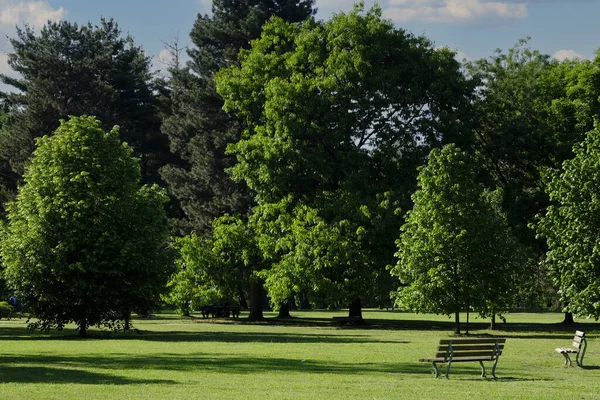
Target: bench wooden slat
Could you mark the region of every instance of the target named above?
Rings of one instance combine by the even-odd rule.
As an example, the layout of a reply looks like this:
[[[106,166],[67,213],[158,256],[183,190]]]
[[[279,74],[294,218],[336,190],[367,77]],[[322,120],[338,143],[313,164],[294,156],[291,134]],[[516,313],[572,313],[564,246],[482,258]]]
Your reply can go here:
[[[453,345],[462,344],[487,344],[485,343],[493,344],[497,343],[501,344],[506,342],[506,338],[497,338],[499,339],[491,338],[458,338],[456,339],[441,339],[439,344],[447,344],[452,343]]]
[[[490,344],[480,345],[474,345],[476,344],[470,345],[456,344],[452,343],[452,348],[454,352],[466,350],[474,350],[489,351],[495,347],[490,347]],[[440,345],[438,349],[438,351],[445,351],[449,349],[451,347],[448,345]],[[499,343],[498,348],[502,350],[504,348],[504,344],[500,344]]]
[[[471,351],[457,352],[453,352],[453,360],[459,357],[467,357],[471,356],[475,357],[475,356],[491,358],[496,354],[495,352],[488,350],[486,351]],[[447,353],[445,352],[439,352],[434,356],[437,358],[442,357],[446,357]],[[499,352],[498,355],[501,355],[501,352]]]
[[[453,357],[452,362],[452,363],[456,362],[479,361],[490,361],[494,360],[490,357],[492,356],[486,356],[476,357],[470,356],[472,357]],[[419,359],[419,362],[438,362],[442,363],[447,361],[448,360],[444,357],[435,357],[437,358],[433,358]]]

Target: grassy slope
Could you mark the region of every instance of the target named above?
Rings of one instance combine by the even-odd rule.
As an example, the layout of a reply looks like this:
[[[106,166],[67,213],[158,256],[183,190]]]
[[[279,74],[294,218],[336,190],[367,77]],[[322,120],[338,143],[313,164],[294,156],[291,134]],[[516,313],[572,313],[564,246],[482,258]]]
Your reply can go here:
[[[579,327],[589,334],[589,347],[584,362],[588,368],[564,368],[562,358],[553,348],[570,344],[575,327],[564,327],[558,324],[562,317],[558,314],[511,314],[499,330],[491,333],[480,319],[471,326],[471,335],[495,335],[508,337],[506,348],[497,368],[498,381],[480,378],[478,363],[455,364],[448,379],[433,379],[430,365],[417,362],[419,358],[432,356],[440,338],[452,336],[452,322],[443,317],[381,311],[367,311],[364,315],[371,323],[363,328],[342,328],[329,325],[331,317],[342,313],[310,312],[293,314],[299,318],[285,325],[235,323],[182,319],[169,315],[134,322],[140,333],[113,334],[91,330],[91,339],[79,340],[71,330],[45,335],[28,333],[22,320],[0,320],[0,399],[167,399],[409,399],[466,399],[518,398],[523,399],[598,398],[600,391],[600,324],[578,319]]]

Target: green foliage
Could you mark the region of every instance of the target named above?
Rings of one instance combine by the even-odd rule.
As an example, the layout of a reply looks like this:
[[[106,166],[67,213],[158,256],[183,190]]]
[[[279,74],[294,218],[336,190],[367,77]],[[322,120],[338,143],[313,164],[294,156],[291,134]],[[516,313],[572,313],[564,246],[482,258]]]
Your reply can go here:
[[[473,160],[453,145],[447,145],[441,150],[432,150],[428,164],[419,172],[419,189],[413,194],[414,208],[408,212],[398,240],[398,262],[391,272],[400,279],[401,285],[398,291],[398,302],[402,306],[418,312],[431,312],[456,316],[456,331],[460,332],[458,313],[463,310],[474,310],[484,317],[508,310],[515,305],[515,299],[522,273],[520,269],[525,260],[517,242],[510,232],[499,204],[500,194],[488,192],[477,182]]]
[[[281,299],[296,290],[307,288],[333,294],[341,301],[376,298],[390,279],[384,267],[393,261],[394,239],[402,219],[392,211],[398,207],[408,208],[416,179],[416,167],[422,163],[430,149],[448,141],[469,142],[466,115],[471,87],[462,75],[451,51],[434,48],[426,38],[412,36],[381,17],[381,10],[376,7],[366,12],[359,4],[350,14],[336,14],[330,21],[295,24],[274,17],[264,26],[261,38],[252,42],[252,48],[240,54],[241,65],[222,70],[216,76],[218,92],[225,98],[225,109],[237,113],[248,125],[241,139],[227,148],[238,160],[231,170],[234,178],[247,184],[259,203],[249,221],[260,235],[261,250],[276,264],[260,273],[267,281],[271,295]]]
[[[178,201],[184,213],[177,226],[180,232],[187,233],[194,231],[204,236],[212,232],[212,220],[225,214],[236,215],[245,215],[253,202],[245,184],[233,182],[225,171],[235,163],[235,158],[224,153],[228,144],[237,142],[241,137],[243,122],[222,110],[224,100],[216,93],[213,77],[219,69],[237,64],[239,49],[250,47],[250,41],[260,36],[262,26],[273,14],[295,23],[302,21],[314,14],[313,0],[251,0],[245,1],[213,0],[212,15],[199,15],[190,34],[193,45],[187,52],[191,60],[184,68],[171,70],[172,76],[167,83],[170,89],[171,115],[164,120],[162,129],[169,137],[172,151],[182,160],[178,163],[173,163],[162,169],[161,174],[169,186],[169,191]]]
[[[161,134],[156,102],[151,82],[150,59],[128,34],[124,38],[115,21],[102,19],[99,26],[79,25],[65,21],[47,23],[38,33],[31,27],[18,28],[15,37],[10,40],[12,51],[8,55],[8,64],[18,77],[0,76],[2,82],[14,88],[13,92],[4,93],[5,107],[9,114],[0,131],[0,158],[2,169],[11,174],[3,173],[3,183],[7,189],[15,191],[34,148],[35,139],[53,132],[59,125],[59,120],[69,116],[94,115],[101,120],[103,129],[108,130],[116,125],[120,125],[120,138],[132,146],[135,156],[141,160],[143,183],[159,182],[158,169],[163,162],[169,150],[166,138]]]
[[[31,327],[44,329],[61,328],[68,322],[77,322],[83,336],[89,325],[110,325],[128,318],[131,311],[147,311],[156,306],[170,272],[172,263],[164,205],[168,198],[157,185],[140,187],[140,169],[130,147],[120,142],[118,127],[105,134],[99,121],[92,117],[74,117],[62,122],[54,135],[40,138],[16,200],[8,205],[8,222],[4,230],[0,250],[5,267],[4,276],[17,296],[39,320],[33,323]]]
[[[179,313],[183,315],[189,315],[191,310],[200,310],[203,306],[219,301],[222,297],[219,288],[212,284],[213,277],[211,266],[217,264],[210,243],[193,234],[176,239],[175,249],[177,254],[176,261],[176,271],[171,277],[167,286],[168,292],[162,296],[163,300],[169,304],[176,306]]]
[[[593,125],[593,118],[598,102],[600,69],[598,60],[593,63],[588,60],[568,60],[561,62],[528,47],[527,41],[523,40],[504,54],[498,50],[494,56],[476,61],[467,65],[470,74],[481,82],[479,97],[476,107],[479,122],[476,130],[478,147],[483,157],[494,184],[500,186],[504,192],[503,203],[511,223],[516,229],[522,241],[541,254],[545,251],[542,244],[534,240],[534,233],[527,227],[535,215],[548,206],[548,198],[543,189],[544,185],[540,172],[545,168],[559,168],[564,160],[572,158],[572,148],[574,144],[580,142]]]
[[[202,306],[216,302],[228,302],[236,298],[244,297],[249,290],[249,282],[255,277],[254,272],[261,267],[259,254],[253,232],[241,218],[226,215],[213,221],[213,236],[208,239],[202,238],[193,233],[184,237],[176,239],[177,261],[177,271],[171,278],[168,285],[170,291],[162,298],[169,304],[175,305],[180,313],[187,314],[193,310],[200,310]]]
[[[566,310],[577,314],[590,315],[598,319],[600,315],[600,277],[599,273],[600,257],[600,186],[600,131],[597,127],[589,132],[585,140],[573,148],[575,155],[574,159],[565,161],[562,166],[562,171],[550,170],[547,176],[548,182],[546,190],[552,203],[534,226],[541,237],[547,240],[548,250],[545,261],[549,269],[563,301],[567,306]]]
[[[8,318],[12,315],[13,311],[13,307],[9,303],[5,301],[1,301],[0,304],[0,318]]]

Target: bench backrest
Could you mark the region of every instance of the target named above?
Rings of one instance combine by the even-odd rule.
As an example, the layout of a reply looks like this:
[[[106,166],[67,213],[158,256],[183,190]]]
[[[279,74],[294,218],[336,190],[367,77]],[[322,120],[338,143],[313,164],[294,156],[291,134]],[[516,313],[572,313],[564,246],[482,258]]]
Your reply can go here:
[[[585,341],[585,333],[581,331],[576,331],[573,341],[572,345],[574,348],[579,350],[582,343],[583,342]]]
[[[435,357],[442,357],[446,360],[459,357],[489,357],[490,360],[494,360],[501,355],[507,338],[459,338],[457,339],[444,339],[440,340],[440,344]]]

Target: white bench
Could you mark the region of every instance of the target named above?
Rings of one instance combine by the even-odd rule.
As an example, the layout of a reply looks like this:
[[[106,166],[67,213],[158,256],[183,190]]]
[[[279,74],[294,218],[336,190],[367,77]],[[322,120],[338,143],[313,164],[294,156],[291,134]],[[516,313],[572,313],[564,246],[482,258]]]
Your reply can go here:
[[[572,364],[569,354],[576,354],[576,364],[581,367],[583,366],[583,360],[587,347],[587,341],[585,337],[585,333],[581,331],[576,331],[575,335],[573,339],[572,347],[568,347],[556,348],[555,351],[561,354],[565,357],[565,366],[571,366]]]

